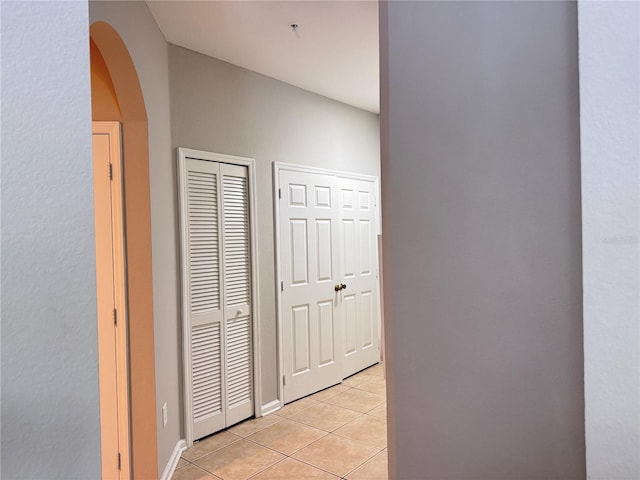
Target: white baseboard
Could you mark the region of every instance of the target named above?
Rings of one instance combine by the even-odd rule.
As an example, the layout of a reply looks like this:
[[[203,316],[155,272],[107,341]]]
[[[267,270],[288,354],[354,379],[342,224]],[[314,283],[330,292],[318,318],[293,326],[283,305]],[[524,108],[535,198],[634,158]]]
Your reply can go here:
[[[187,447],[186,441],[184,439],[180,439],[176,444],[169,460],[165,468],[160,477],[160,480],[171,480],[180,459],[182,453]]]
[[[273,401],[261,406],[261,412],[262,416],[267,415],[273,413],[283,407],[282,406],[280,400],[277,399]]]

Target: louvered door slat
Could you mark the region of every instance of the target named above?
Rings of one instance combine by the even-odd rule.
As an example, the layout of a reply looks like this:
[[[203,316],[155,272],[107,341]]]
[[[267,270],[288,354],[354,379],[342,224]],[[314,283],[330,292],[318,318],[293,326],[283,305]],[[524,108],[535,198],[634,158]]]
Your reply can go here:
[[[190,276],[191,312],[196,313],[220,309],[219,241],[218,200],[217,174],[213,172],[204,172],[189,170],[187,174],[187,191],[188,225],[190,269],[200,274]],[[195,253],[197,248],[207,247],[208,255],[201,255]],[[206,217],[198,212],[207,212]]]
[[[235,319],[227,323],[227,345],[232,344],[237,347],[231,356],[228,351],[227,372],[227,394],[229,409],[241,404],[250,402],[251,398],[251,347],[250,316]]]
[[[247,179],[245,177],[223,176],[223,191],[224,203],[223,207],[224,229],[224,239],[225,283],[226,307],[249,304],[250,289],[249,244]]]
[[[193,347],[192,352],[192,372],[194,415],[194,423],[200,422],[209,416],[222,412],[221,384],[222,380],[221,367],[220,323],[193,327],[192,336]]]

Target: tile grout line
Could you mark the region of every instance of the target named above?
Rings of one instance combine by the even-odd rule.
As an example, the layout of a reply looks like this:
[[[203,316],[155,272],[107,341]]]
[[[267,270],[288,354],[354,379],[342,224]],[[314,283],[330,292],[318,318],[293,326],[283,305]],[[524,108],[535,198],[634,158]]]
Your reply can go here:
[[[190,467],[188,466],[194,467],[200,470],[208,475],[212,476],[216,479],[225,480],[220,477],[219,477],[212,472],[209,471],[197,464],[184,460],[190,464],[186,467],[182,467],[185,468]],[[178,470],[180,469],[176,469],[176,471]]]
[[[291,457],[292,459],[300,462],[312,467],[330,474],[341,479],[346,479],[348,475],[354,472],[354,471],[362,466],[388,447],[385,447],[375,452],[370,456],[366,458],[363,462],[355,467],[344,475],[338,475],[308,462],[298,458]],[[378,448],[377,446],[373,448]]]
[[[247,476],[245,480],[249,480],[251,479],[270,468],[271,468],[279,464],[289,458],[286,454],[285,457],[270,465],[262,469],[248,477]],[[282,455],[285,455],[281,453],[282,452],[276,452]],[[275,450],[270,449],[274,452]],[[224,480],[226,479],[221,479]]]
[[[192,464],[210,454],[227,447],[232,445],[243,439],[243,437],[239,437],[239,438],[229,443],[209,451],[192,460],[189,460],[181,456],[180,458]],[[217,433],[213,435],[216,435],[223,432],[217,432]]]
[[[332,432],[325,432],[325,435],[296,450],[290,454],[285,454],[269,447],[253,442],[258,445],[280,454],[286,456],[284,458],[249,477],[244,480],[249,480],[254,477],[268,469],[288,459],[294,460],[309,466],[315,469],[325,472],[334,476],[342,479],[343,477],[337,475],[329,471],[312,464],[299,459],[292,456],[319,440],[325,437]],[[378,451],[375,455],[377,455]]]
[[[290,454],[286,454],[283,452],[279,451],[267,446],[246,438],[245,439],[250,441],[254,444],[284,456],[286,457],[274,463],[255,473],[245,480],[249,480],[266,470],[282,462],[288,458],[305,464],[311,467],[333,475],[344,480],[349,475],[369,461],[388,447],[386,446],[381,448],[379,446],[367,444],[336,434],[341,437],[362,445],[373,447],[373,448],[378,450],[368,457],[362,462],[349,471],[343,477],[332,472],[313,464],[298,458],[294,457],[295,454],[307,447],[331,434],[335,434],[335,430],[334,432],[325,432],[325,435],[296,450]]]
[[[385,447],[380,450],[372,455],[359,465],[354,468],[345,474],[344,478],[346,479],[350,475],[356,471],[358,469],[363,466],[370,461],[376,456],[386,449],[388,447]]]
[[[319,440],[330,434],[331,433],[320,429],[316,429],[321,431],[325,434],[320,437],[307,444],[302,447],[299,448],[290,454],[287,454],[265,445],[259,443],[253,440],[251,440],[247,438],[248,441],[250,441],[255,444],[273,451],[282,455],[285,455],[286,457],[290,457],[299,451],[305,448],[318,440]],[[301,424],[305,427],[307,425]]]

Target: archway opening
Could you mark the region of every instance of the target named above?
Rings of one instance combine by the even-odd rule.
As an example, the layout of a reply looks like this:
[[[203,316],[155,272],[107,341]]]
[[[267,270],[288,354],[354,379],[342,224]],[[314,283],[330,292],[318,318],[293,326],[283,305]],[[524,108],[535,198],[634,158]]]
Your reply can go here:
[[[118,121],[121,125],[122,149],[122,198],[124,222],[122,239],[124,256],[127,331],[128,335],[128,393],[124,392],[128,399],[130,462],[129,470],[135,478],[158,478],[153,303],[150,204],[147,116],[142,92],[135,67],[125,44],[117,32],[106,22],[100,21],[92,24],[90,30],[92,101],[92,121]]]

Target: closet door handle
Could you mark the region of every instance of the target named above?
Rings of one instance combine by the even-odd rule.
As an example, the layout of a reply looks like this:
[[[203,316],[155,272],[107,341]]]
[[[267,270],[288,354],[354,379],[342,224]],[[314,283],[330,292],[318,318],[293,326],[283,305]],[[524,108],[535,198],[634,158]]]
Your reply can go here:
[[[347,288],[347,285],[343,283],[339,286],[341,287],[340,289],[342,290]]]
[[[337,292],[338,292],[343,289],[343,288],[342,284],[337,284],[334,286],[334,290]]]

